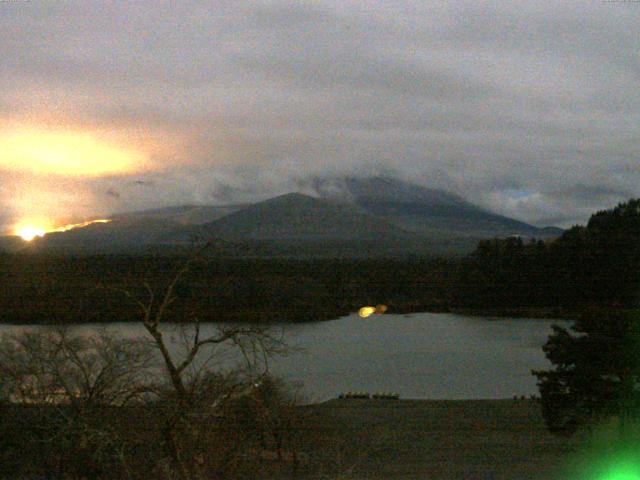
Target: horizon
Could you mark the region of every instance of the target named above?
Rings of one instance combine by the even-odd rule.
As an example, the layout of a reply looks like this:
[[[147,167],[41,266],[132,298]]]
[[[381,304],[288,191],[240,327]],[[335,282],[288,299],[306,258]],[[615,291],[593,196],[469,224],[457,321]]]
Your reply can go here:
[[[214,208],[237,207],[244,208],[255,204],[290,195],[301,195],[313,198],[335,201],[341,204],[350,205],[350,200],[342,196],[349,193],[336,191],[334,185],[329,187],[335,189],[327,194],[320,189],[315,190],[307,185],[299,185],[300,189],[264,195],[253,200],[211,202],[207,203],[170,204],[140,209],[133,208],[112,213],[108,218],[102,218],[99,214],[91,215],[85,218],[77,218],[71,223],[56,224],[50,219],[43,218],[32,220],[27,220],[11,226],[5,225],[0,235],[7,236],[17,236],[29,242],[37,237],[43,237],[48,233],[65,232],[72,229],[81,228],[97,223],[110,223],[115,219],[129,215],[156,212],[160,213],[167,210],[210,207]],[[457,198],[468,203],[465,198],[440,189],[431,189],[409,181],[403,181],[388,175],[360,177],[352,175],[343,177],[323,178],[331,182],[355,179],[361,181],[389,180],[402,186],[418,187],[427,191]],[[540,229],[556,228],[565,230],[578,224],[561,226],[548,224],[544,225],[528,224]],[[490,213],[496,213],[477,205],[469,204]],[[523,221],[517,218],[506,217],[518,221]],[[313,182],[319,179],[315,176]]]
[[[389,175],[460,195],[479,207],[535,225],[567,226],[585,222],[591,213],[639,195],[636,139],[640,131],[640,96],[637,89],[637,40],[632,33],[640,18],[640,9],[630,1],[573,4],[534,0],[495,5],[466,1],[443,4],[419,2],[336,2],[292,3],[282,0],[266,3],[219,1],[214,7],[191,1],[159,6],[143,0],[134,4],[0,2],[0,24],[8,33],[1,62],[4,73],[0,95],[0,203],[3,212],[0,224],[16,225],[41,217],[58,227],[97,216],[106,218],[121,210],[142,210],[170,205],[219,203],[232,193],[240,200],[256,201],[276,192],[294,191],[296,183],[313,175]]]

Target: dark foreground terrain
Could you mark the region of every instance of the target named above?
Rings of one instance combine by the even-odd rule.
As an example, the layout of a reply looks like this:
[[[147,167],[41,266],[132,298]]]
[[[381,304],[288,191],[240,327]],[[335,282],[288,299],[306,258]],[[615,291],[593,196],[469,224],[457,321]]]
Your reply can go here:
[[[332,480],[401,480],[418,479],[441,480],[589,480],[602,478],[589,476],[581,463],[576,461],[585,446],[579,435],[570,439],[552,435],[545,428],[537,400],[375,400],[347,399],[296,407],[292,415],[277,422],[282,443],[274,443],[268,430],[259,427],[255,417],[243,408],[220,415],[198,415],[198,423],[207,433],[192,452],[198,466],[217,465],[205,478]],[[0,478],[118,479],[123,478],[155,479],[168,478],[156,460],[164,456],[162,436],[163,410],[135,409],[105,409],[89,431],[85,424],[80,443],[66,441],[75,437],[73,432],[58,430],[65,434],[50,445],[45,424],[33,424],[26,418],[54,418],[58,408],[16,407],[19,411],[5,410],[2,424]],[[95,463],[99,452],[108,453],[110,446],[85,435],[101,431],[125,442],[124,457],[133,476],[122,475],[116,458],[113,468],[105,468]],[[110,460],[106,457],[101,460],[108,466]],[[74,468],[75,462],[83,468]]]
[[[330,401],[322,404],[307,407],[307,420],[314,429],[321,428],[326,436],[334,437],[332,442],[319,442],[324,445],[332,444],[336,450],[331,470],[340,474],[339,478],[372,479],[476,479],[480,480],[517,479],[531,479],[550,480],[563,478],[560,473],[574,447],[572,441],[552,435],[545,429],[537,402],[528,400],[433,401],[421,400],[404,400],[396,401],[351,399]],[[312,456],[324,454],[313,450],[313,445],[306,445],[302,448]]]

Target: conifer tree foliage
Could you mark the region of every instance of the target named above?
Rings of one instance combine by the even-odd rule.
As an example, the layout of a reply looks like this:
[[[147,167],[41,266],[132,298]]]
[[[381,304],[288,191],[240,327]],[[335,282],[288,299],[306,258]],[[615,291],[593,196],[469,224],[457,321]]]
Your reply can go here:
[[[640,417],[640,315],[639,310],[602,308],[593,308],[585,312],[572,328],[573,332],[555,325],[553,331],[543,349],[553,366],[552,370],[532,372],[537,376],[541,397],[543,416],[548,427],[552,432],[570,434],[592,422],[610,417],[619,417],[621,427]]]
[[[640,199],[635,199],[592,215],[586,226],[576,226],[567,230],[557,239],[545,242],[532,240],[526,241],[516,237],[481,241],[476,250],[461,262],[459,276],[454,294],[456,305],[475,307],[542,307],[563,309],[572,312],[579,312],[595,305],[616,308],[623,306],[630,308],[640,303]]]
[[[557,326],[543,348],[547,357],[554,366],[551,370],[533,372],[538,378],[544,418],[551,431],[571,433],[595,420],[613,416],[618,417],[622,428],[640,415],[640,200],[631,200],[612,209],[595,213],[585,227],[573,227],[548,247],[549,265],[556,269],[548,272],[557,298],[582,306],[582,314],[570,331]]]

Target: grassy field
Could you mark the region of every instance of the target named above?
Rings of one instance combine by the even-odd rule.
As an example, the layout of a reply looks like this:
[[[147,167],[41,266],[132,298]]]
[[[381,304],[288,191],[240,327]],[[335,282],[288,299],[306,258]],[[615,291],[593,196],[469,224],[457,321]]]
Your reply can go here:
[[[216,473],[223,465],[225,474],[205,478],[237,478],[245,480],[407,480],[411,479],[440,480],[619,480],[636,479],[640,476],[610,476],[621,464],[615,449],[616,425],[604,425],[597,445],[588,450],[584,440],[562,438],[548,434],[542,420],[538,403],[527,400],[469,400],[459,401],[413,400],[360,400],[351,399],[299,406],[269,418],[269,412],[263,412],[262,427],[255,431],[248,428],[256,419],[250,415],[237,417],[230,411],[228,416],[202,417],[205,435],[199,437],[200,453],[194,457],[202,468],[209,464]],[[13,406],[0,411],[3,430],[0,440],[0,478],[45,478],[43,468],[61,461],[68,468],[87,465],[95,457],[81,445],[39,443],[43,425],[29,420],[44,418],[60,412],[49,407]],[[101,422],[93,424],[100,431],[122,434],[130,440],[125,449],[130,453],[127,464],[141,476],[135,478],[165,478],[155,470],[158,459],[166,455],[158,430],[161,410],[153,411],[144,406],[125,410],[114,408],[99,412]],[[633,448],[629,462],[639,472],[637,448]],[[24,472],[25,476],[6,476],[14,470]],[[277,428],[282,434],[278,443],[274,433]],[[640,429],[633,437],[640,438]]]
[[[476,480],[527,479],[553,480],[562,478],[558,473],[573,449],[571,441],[551,435],[545,430],[538,403],[527,400],[490,400],[448,401],[402,400],[333,400],[322,404],[305,407],[307,431],[302,432],[300,441],[310,456],[324,455],[333,462],[323,472],[314,472],[321,478],[382,479],[394,480],[407,479],[472,479]]]

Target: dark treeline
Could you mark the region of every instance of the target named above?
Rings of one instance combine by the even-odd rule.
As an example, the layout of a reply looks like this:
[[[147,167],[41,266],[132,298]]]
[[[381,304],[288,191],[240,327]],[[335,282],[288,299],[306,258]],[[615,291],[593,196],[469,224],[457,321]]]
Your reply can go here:
[[[480,310],[493,310],[506,313],[510,310],[522,312],[577,315],[588,307],[631,307],[636,305],[640,291],[640,200],[633,200],[611,209],[594,213],[586,226],[575,226],[552,242],[533,241],[525,242],[519,238],[482,241],[474,252],[461,262],[455,288],[452,293],[452,305]]]
[[[416,259],[412,260],[373,259],[361,260],[220,259],[209,258],[205,262],[194,265],[176,288],[177,299],[167,314],[170,322],[197,317],[202,321],[297,322],[333,319],[354,311],[364,305],[387,304],[392,312],[439,310],[446,306],[451,288],[448,284],[455,269],[451,260]],[[184,257],[106,256],[74,257],[57,257],[38,255],[3,255],[1,259],[0,319],[4,323],[65,323],[131,321],[140,319],[134,299],[147,297],[146,281],[155,292],[165,286],[184,262]]]
[[[463,258],[393,258],[345,259],[217,258],[214,251],[204,262],[195,264],[176,288],[177,300],[168,313],[170,321],[179,321],[196,316],[203,321],[296,322],[333,319],[354,311],[364,305],[387,304],[390,312],[449,311],[518,316],[577,316],[587,306],[628,306],[637,301],[640,290],[640,200],[634,200],[610,210],[595,213],[586,226],[575,226],[553,241],[525,241],[518,237],[481,241],[473,253]],[[140,319],[134,298],[144,298],[147,293],[146,281],[154,291],[165,286],[185,259],[180,256],[143,256],[109,255],[77,257],[42,255],[5,255],[0,255],[0,320],[4,323],[63,323],[129,321]]]

